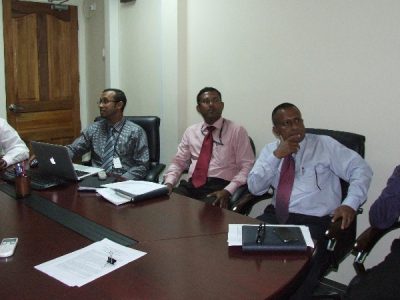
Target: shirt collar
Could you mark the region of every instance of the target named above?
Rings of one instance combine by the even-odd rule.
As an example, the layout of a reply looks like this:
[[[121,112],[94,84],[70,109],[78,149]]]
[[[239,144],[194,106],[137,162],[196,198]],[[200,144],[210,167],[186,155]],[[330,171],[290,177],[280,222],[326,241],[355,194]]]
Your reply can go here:
[[[204,122],[202,126],[202,130],[208,127],[209,126],[213,126],[217,129],[219,130],[223,127],[222,126],[224,120],[221,116],[217,121],[212,124],[208,124]]]
[[[118,132],[120,132],[125,123],[126,119],[124,116],[120,121],[112,125],[113,124],[108,124],[108,128],[114,128],[112,129]]]

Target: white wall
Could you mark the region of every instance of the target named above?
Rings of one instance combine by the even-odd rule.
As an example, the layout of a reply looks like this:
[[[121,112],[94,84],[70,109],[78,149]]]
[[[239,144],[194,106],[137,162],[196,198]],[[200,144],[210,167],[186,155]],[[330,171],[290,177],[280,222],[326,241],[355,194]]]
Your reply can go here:
[[[162,161],[169,161],[176,150],[176,146],[185,127],[201,119],[195,110],[195,97],[199,89],[205,86],[214,86],[221,90],[225,104],[224,116],[244,125],[255,141],[258,153],[264,144],[272,140],[270,114],[274,106],[285,101],[293,102],[302,110],[306,126],[351,131],[366,135],[366,159],[374,170],[375,174],[369,193],[369,202],[364,206],[366,213],[359,217],[359,230],[368,227],[368,212],[370,204],[379,194],[398,160],[400,141],[397,137],[400,90],[400,2],[395,0],[340,0],[332,1],[310,0],[201,0],[145,0],[125,7],[121,4],[121,33],[120,52],[122,85],[135,100],[134,111],[138,114],[160,114],[163,126]],[[346,283],[354,276],[350,260],[333,279]],[[381,257],[376,256],[369,261],[379,261]]]

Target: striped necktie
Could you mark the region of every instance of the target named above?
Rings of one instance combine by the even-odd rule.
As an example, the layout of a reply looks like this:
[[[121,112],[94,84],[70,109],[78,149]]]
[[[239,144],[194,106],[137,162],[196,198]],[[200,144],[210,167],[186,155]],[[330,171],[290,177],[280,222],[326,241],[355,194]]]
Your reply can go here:
[[[103,161],[102,168],[108,173],[112,171],[113,167],[113,161],[114,149],[115,143],[113,133],[113,127],[109,127],[108,132],[108,137],[104,148]]]

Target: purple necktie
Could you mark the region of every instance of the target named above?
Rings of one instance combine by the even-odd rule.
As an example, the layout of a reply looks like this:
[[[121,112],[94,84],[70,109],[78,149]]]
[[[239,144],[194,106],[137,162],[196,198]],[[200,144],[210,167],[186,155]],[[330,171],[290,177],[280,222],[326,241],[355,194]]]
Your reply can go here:
[[[213,145],[213,140],[212,131],[216,128],[213,126],[208,126],[207,128],[208,132],[204,139],[196,166],[194,171],[192,175],[192,182],[193,186],[197,188],[205,184],[206,182],[208,171],[209,164],[211,157]]]
[[[289,202],[293,186],[294,179],[295,173],[295,162],[292,156],[293,155],[289,155],[284,158],[281,168],[279,183],[277,188],[276,197],[276,215],[280,223],[284,223],[287,221],[289,213],[288,209],[289,205]]]

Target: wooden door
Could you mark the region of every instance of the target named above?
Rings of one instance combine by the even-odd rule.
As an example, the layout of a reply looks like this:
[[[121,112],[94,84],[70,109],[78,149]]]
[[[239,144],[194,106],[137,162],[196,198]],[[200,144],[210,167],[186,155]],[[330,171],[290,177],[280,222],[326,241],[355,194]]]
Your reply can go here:
[[[31,140],[62,144],[70,143],[80,132],[79,92],[78,53],[78,42],[77,35],[78,27],[76,6],[69,6],[68,10],[62,11],[52,10],[50,4],[7,0],[3,0],[3,10],[6,88],[7,117],[8,121],[19,133],[22,138],[28,145]]]

